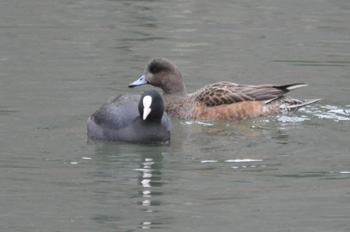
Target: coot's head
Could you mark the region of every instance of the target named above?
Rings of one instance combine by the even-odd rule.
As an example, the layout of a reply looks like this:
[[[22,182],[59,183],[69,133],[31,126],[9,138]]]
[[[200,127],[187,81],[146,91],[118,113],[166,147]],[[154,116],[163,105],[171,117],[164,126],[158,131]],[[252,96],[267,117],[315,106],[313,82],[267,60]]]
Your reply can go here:
[[[145,121],[151,121],[160,122],[162,117],[164,113],[164,103],[162,98],[160,94],[155,90],[146,90],[142,95],[140,100],[139,103],[138,107],[141,119]]]

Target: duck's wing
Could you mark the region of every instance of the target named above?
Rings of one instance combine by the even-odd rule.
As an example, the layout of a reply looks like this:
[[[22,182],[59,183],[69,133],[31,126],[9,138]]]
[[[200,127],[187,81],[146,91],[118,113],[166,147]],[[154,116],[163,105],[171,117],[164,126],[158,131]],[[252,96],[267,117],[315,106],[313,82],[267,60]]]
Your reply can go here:
[[[239,102],[248,101],[263,101],[267,103],[282,96],[286,93],[297,88],[302,87],[307,85],[303,83],[292,84],[286,85],[244,85],[228,82],[219,82],[209,85],[208,85],[194,93],[197,101],[201,101],[207,106],[215,106],[225,104],[231,104]]]

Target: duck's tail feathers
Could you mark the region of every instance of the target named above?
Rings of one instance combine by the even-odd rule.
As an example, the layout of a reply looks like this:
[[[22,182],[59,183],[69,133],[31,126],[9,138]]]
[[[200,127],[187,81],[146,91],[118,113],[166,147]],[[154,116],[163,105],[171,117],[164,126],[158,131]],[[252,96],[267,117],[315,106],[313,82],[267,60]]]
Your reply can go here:
[[[305,84],[307,83],[293,83],[295,84],[291,84],[279,86],[280,90],[281,89],[287,90],[287,92],[294,90],[298,88],[304,87],[309,85]]]
[[[286,98],[284,99],[283,100],[283,104],[280,105],[280,109],[285,112],[297,111],[298,109],[307,105],[315,103],[322,100],[323,99],[312,99],[298,100],[290,98]]]

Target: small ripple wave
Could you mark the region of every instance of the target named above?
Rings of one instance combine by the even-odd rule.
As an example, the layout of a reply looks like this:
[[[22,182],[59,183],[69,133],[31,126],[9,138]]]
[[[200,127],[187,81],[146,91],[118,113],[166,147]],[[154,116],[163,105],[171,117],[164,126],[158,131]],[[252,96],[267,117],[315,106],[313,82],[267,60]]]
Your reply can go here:
[[[312,120],[312,118],[327,119],[337,122],[342,121],[350,121],[350,105],[343,106],[327,105],[318,105],[316,106],[310,106],[300,109],[297,114],[286,115],[282,115],[277,117],[277,120],[284,123],[290,123],[301,122],[305,121]]]

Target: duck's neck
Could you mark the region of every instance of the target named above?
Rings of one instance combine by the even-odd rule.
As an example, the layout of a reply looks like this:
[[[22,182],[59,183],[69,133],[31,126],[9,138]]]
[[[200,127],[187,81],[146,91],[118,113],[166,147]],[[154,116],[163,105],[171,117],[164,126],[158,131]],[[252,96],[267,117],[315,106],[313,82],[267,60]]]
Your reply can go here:
[[[187,96],[187,93],[184,85],[180,85],[182,86],[172,86],[172,87],[167,89],[163,89],[163,93],[164,95],[175,96],[183,96],[181,97]]]
[[[186,92],[181,93],[183,94],[176,93],[178,94],[168,94],[164,93],[163,96],[164,103],[166,112],[170,113],[171,114],[176,114],[176,110],[182,107],[188,96]]]
[[[175,78],[171,81],[166,82],[165,86],[162,87],[163,93],[164,95],[181,96],[187,96],[187,94],[184,82],[183,81],[182,77],[180,78]],[[182,75],[180,74],[179,74],[180,76]]]

